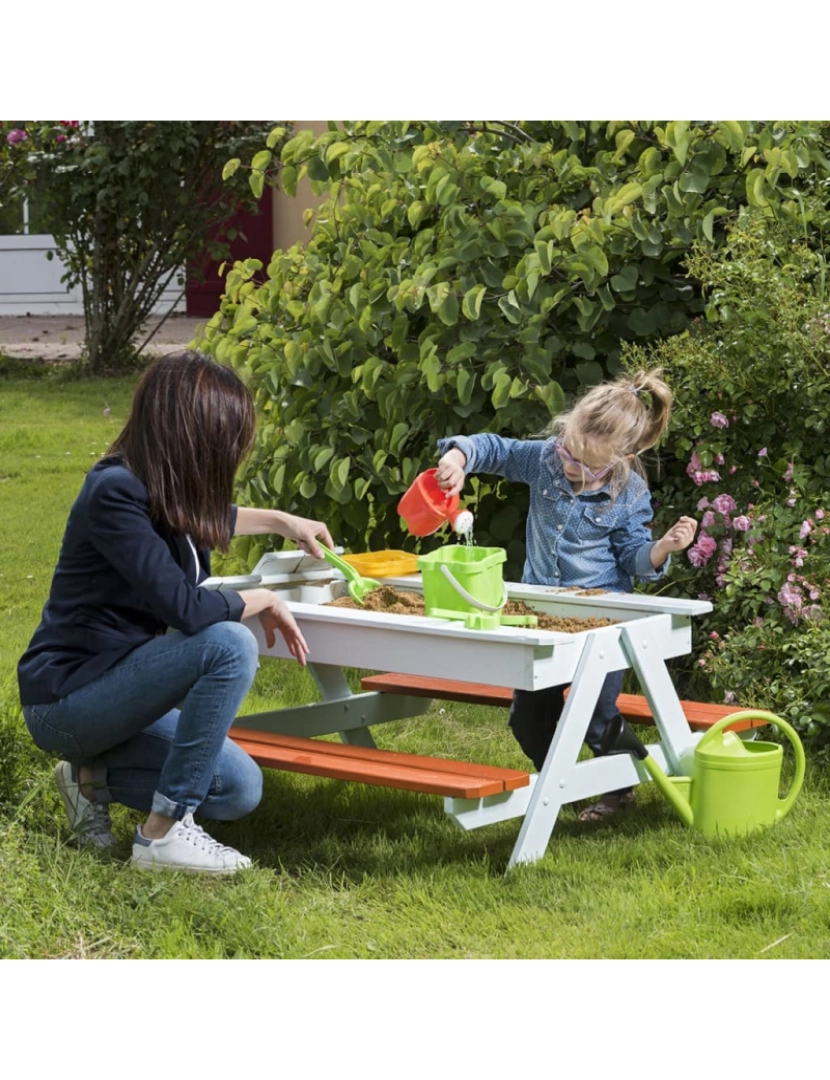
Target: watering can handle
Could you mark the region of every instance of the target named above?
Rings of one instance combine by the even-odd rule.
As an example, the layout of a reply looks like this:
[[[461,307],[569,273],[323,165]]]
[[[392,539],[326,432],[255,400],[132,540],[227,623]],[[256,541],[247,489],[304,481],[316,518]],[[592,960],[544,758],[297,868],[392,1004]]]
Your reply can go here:
[[[805,757],[802,744],[795,730],[783,719],[769,712],[758,710],[746,710],[733,713],[714,724],[697,743],[697,748],[701,747],[723,730],[738,721],[746,719],[763,719],[777,727],[787,736],[794,750],[796,770],[788,795],[783,799],[779,799],[775,817],[779,819],[788,813],[795,801],[803,783],[805,772]]]
[[[461,584],[454,577],[449,569],[445,564],[440,564],[440,570],[447,580],[465,601],[481,610],[493,613],[501,611],[507,603],[508,597],[506,587],[501,602],[498,606],[490,606],[478,600],[465,590]]]

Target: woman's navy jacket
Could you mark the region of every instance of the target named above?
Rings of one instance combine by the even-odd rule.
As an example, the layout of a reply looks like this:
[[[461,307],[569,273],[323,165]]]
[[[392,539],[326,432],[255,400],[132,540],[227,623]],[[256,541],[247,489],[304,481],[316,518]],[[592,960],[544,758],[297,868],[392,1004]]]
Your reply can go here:
[[[101,460],[91,469],[71,510],[47,602],[40,623],[18,666],[20,696],[23,705],[43,704],[63,698],[113,667],[134,649],[170,628],[191,635],[219,621],[240,620],[245,604],[236,591],[199,589],[197,582],[210,575],[210,552],[198,550],[198,569],[188,537],[171,533],[151,521],[147,489],[141,481],[115,457]],[[236,506],[229,507],[232,534],[236,520]]]

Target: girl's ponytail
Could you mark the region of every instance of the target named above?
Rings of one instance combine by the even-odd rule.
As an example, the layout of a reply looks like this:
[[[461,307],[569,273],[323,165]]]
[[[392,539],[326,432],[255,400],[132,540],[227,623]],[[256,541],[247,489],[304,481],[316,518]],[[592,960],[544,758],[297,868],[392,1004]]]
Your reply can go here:
[[[628,381],[628,390],[638,398],[646,410],[646,416],[638,435],[636,452],[651,448],[662,438],[668,427],[673,399],[671,390],[661,377],[662,372],[659,368],[648,371],[641,370],[617,380],[618,383]]]

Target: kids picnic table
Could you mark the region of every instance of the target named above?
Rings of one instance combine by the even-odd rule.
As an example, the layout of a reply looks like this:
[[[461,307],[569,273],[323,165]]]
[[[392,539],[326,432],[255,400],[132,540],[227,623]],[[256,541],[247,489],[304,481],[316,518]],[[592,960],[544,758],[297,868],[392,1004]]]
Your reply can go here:
[[[613,624],[571,633],[513,626],[490,630],[468,629],[460,621],[327,606],[327,601],[346,592],[345,582],[326,564],[300,553],[280,552],[264,556],[251,579],[223,579],[241,588],[253,584],[281,590],[311,649],[309,667],[321,697],[318,702],[240,717],[237,725],[248,732],[287,736],[291,747],[305,739],[312,754],[320,743],[315,737],[337,733],[344,744],[373,753],[372,726],[423,714],[430,699],[405,693],[352,693],[343,670],[349,668],[464,681],[495,687],[535,690],[564,683],[571,686],[557,731],[540,774],[527,776],[522,786],[475,798],[445,797],[445,811],[466,830],[517,817],[523,820],[508,866],[536,861],[544,854],[562,805],[649,780],[646,770],[628,754],[577,760],[606,673],[633,668],[650,708],[660,741],[648,751],[668,774],[689,774],[693,749],[701,736],[690,728],[665,662],[691,651],[693,617],[711,611],[711,603],[637,594],[592,594],[507,582],[508,598],[526,603],[538,612],[572,618],[613,620]],[[291,659],[280,635],[269,649],[257,618],[249,622],[263,657]],[[422,592],[420,575],[384,579],[393,588]],[[407,757],[376,751],[383,758]]]

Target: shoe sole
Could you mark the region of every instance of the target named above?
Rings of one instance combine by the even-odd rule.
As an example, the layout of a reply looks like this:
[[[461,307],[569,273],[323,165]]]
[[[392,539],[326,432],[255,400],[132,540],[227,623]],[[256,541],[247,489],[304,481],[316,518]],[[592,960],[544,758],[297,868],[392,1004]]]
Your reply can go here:
[[[144,861],[132,857],[130,866],[143,871],[171,871],[192,874],[207,874],[215,876],[228,876],[250,869],[250,865],[231,867],[220,867],[216,868],[210,867],[165,863],[158,861]]]
[[[76,810],[72,803],[67,789],[63,771],[64,762],[59,762],[56,766],[53,772],[54,779],[62,800],[67,815],[74,832],[74,826],[72,826]]]

